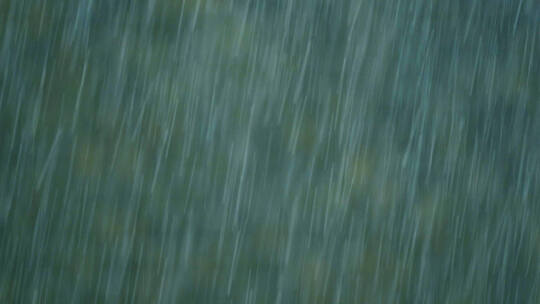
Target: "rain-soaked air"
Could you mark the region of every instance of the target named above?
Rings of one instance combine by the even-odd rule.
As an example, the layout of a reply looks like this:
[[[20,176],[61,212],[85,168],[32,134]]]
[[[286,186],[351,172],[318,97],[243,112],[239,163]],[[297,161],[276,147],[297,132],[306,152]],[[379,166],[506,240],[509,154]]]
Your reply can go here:
[[[211,304],[424,303],[445,304],[540,303],[540,1],[533,0],[0,0],[0,303],[206,303]]]

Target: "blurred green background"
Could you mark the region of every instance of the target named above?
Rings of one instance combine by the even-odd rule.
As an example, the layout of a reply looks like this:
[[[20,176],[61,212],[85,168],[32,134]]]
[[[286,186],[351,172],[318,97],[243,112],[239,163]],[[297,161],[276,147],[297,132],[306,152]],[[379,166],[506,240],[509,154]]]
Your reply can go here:
[[[118,0],[0,0],[0,303],[540,303],[540,58],[540,8],[536,1],[350,0]]]

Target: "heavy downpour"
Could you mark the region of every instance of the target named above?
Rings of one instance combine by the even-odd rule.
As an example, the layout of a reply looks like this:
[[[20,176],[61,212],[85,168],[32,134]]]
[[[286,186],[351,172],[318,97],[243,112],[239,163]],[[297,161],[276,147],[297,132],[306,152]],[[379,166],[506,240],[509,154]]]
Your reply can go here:
[[[0,0],[0,303],[310,303],[429,303],[452,304],[487,303],[540,303],[540,2],[536,0]]]

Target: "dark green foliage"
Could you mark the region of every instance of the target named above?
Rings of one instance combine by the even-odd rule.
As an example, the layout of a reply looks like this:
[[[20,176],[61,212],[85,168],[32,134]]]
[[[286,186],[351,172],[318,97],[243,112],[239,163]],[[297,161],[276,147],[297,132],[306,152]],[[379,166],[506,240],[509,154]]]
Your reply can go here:
[[[322,1],[239,1],[191,0],[118,1],[0,0],[0,303],[535,303],[539,302],[540,190],[540,63],[539,10],[534,1]]]

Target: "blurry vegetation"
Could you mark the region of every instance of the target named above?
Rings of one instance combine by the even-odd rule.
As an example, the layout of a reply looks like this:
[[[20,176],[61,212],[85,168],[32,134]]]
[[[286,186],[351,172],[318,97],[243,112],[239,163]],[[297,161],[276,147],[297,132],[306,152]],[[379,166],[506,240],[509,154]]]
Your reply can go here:
[[[155,1],[0,1],[0,28],[0,302],[165,303],[297,303],[537,303],[539,298],[540,211],[539,134],[540,26],[532,13],[535,3],[524,0],[521,19],[515,23],[516,7],[497,0],[497,10],[485,1],[294,1],[159,0]]]

